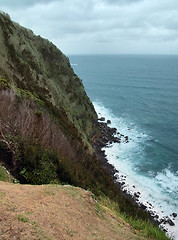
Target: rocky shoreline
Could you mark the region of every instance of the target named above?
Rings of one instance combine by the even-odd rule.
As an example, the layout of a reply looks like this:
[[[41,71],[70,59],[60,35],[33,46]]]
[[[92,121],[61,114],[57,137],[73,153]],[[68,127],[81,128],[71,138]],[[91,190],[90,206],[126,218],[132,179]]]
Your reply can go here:
[[[135,204],[144,211],[146,211],[150,216],[152,221],[154,221],[157,225],[161,227],[163,231],[167,232],[166,224],[167,225],[172,226],[176,225],[174,223],[169,216],[166,216],[161,218],[152,210],[153,208],[152,204],[148,202],[148,206],[145,205],[140,202],[139,203],[140,192],[135,192],[133,195],[122,188],[125,183],[126,176],[120,176],[122,177],[122,181],[118,181],[116,174],[119,174],[119,171],[112,165],[108,162],[107,157],[104,150],[102,149],[105,148],[109,147],[114,143],[128,143],[129,141],[129,137],[124,135],[119,132],[118,132],[116,128],[112,128],[109,126],[111,122],[112,121],[108,120],[106,122],[104,117],[102,117],[98,119],[98,125],[101,132],[102,133],[100,137],[95,141],[94,146],[93,146],[100,162],[102,166],[108,173],[121,192],[123,194],[133,201],[133,204]],[[177,217],[177,213],[172,213],[171,216],[173,220]]]

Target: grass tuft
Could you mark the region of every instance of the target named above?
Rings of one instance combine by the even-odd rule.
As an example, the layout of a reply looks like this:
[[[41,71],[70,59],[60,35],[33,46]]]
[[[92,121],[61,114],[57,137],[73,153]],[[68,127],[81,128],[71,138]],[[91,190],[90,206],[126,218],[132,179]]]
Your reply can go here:
[[[19,214],[18,216],[18,220],[24,223],[30,222],[29,221],[29,219],[24,215]]]

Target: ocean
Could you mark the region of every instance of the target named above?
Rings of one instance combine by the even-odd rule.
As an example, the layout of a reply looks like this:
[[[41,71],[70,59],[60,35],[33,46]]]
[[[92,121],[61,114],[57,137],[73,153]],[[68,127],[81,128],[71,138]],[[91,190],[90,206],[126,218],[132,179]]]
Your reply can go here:
[[[167,216],[174,222],[175,226],[166,225],[169,235],[174,237],[174,239],[178,239],[178,217],[172,216],[173,212],[178,214],[178,56],[160,55],[84,55],[79,56],[73,55],[68,57],[75,72],[82,80],[87,93],[94,105],[99,117],[103,116],[107,119],[111,120],[111,127],[116,127],[118,131],[128,137],[128,143],[122,142],[113,144],[105,149],[108,161],[120,171],[117,175],[118,181],[125,182],[123,189],[132,194],[136,192],[140,193],[139,201],[146,205],[148,209],[158,215],[159,219]]]

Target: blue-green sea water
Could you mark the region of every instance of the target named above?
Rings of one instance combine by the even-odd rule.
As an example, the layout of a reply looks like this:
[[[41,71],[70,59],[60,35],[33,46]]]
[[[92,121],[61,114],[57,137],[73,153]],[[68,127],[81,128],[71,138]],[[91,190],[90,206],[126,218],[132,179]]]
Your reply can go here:
[[[112,121],[111,126],[116,127],[118,131],[129,137],[129,143],[114,144],[105,149],[109,163],[111,163],[119,170],[118,181],[123,181],[122,176],[126,176],[124,188],[132,194],[136,191],[141,192],[139,201],[143,202],[152,211],[158,213],[160,217],[168,216],[174,221],[175,226],[171,227],[167,225],[170,234],[174,235],[176,240],[178,237],[178,216],[174,219],[171,215],[173,212],[178,214],[178,56],[150,55],[108,55],[92,56],[70,56],[70,61],[75,72],[82,80],[87,93],[94,105],[99,117],[103,116]],[[151,208],[149,202],[155,207]]]

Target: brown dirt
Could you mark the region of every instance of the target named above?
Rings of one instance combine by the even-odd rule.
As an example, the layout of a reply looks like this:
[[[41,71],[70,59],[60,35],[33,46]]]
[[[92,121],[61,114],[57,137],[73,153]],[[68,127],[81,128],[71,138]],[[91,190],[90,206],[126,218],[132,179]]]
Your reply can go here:
[[[22,240],[20,239],[33,240],[53,239],[60,240],[120,240],[134,240],[145,239],[132,230],[130,225],[125,222],[113,212],[109,209],[103,206],[101,207],[93,198],[91,193],[79,188],[69,186],[49,185],[36,186],[15,184],[0,182],[0,240]]]

